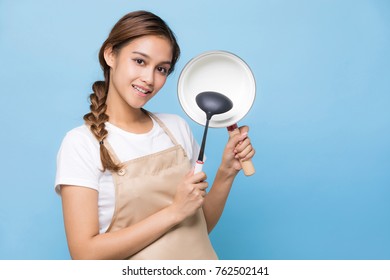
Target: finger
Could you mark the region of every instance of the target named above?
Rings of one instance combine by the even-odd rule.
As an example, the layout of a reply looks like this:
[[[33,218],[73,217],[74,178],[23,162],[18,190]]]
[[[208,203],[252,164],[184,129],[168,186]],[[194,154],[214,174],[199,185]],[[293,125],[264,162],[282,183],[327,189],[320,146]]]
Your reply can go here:
[[[242,141],[247,138],[249,130],[249,127],[247,126],[242,126],[238,128],[239,132],[237,135],[238,139],[238,141]]]
[[[191,182],[195,183],[198,183],[206,180],[207,178],[207,176],[205,172],[201,171],[202,172],[199,172],[195,174],[194,173],[192,179],[193,181]]]
[[[208,182],[204,181],[202,182],[197,184],[197,187],[198,189],[203,191],[207,189],[208,187]]]
[[[240,160],[244,161],[249,160],[253,158],[256,152],[255,149],[252,149],[252,151],[248,153],[245,157]]]
[[[235,148],[234,151],[235,153],[239,153],[243,151],[243,150],[247,148],[247,146],[251,146],[251,142],[249,138],[247,138],[244,140],[239,142]]]
[[[244,141],[248,136],[247,132],[245,132],[235,135],[229,139],[228,144],[227,142],[227,147],[231,149],[235,149],[235,147]]]
[[[248,154],[253,148],[252,145],[250,143],[246,143],[244,146],[244,144],[239,147],[238,146],[235,150],[236,155],[239,155],[241,157],[245,157],[247,153]]]
[[[207,194],[208,193],[204,190],[198,190],[197,194],[198,196],[199,197],[203,199]]]
[[[255,153],[255,151],[251,145],[249,145],[242,151],[236,154],[236,158],[244,161],[249,159],[253,157]]]
[[[239,130],[241,134],[246,132],[247,134],[249,131],[249,127],[245,125],[240,127],[239,126]]]

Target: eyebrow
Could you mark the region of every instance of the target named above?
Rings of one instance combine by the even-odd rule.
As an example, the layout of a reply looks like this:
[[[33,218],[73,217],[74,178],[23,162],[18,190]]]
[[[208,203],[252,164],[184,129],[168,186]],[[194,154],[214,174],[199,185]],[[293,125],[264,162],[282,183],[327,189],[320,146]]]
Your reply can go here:
[[[150,59],[150,56],[144,53],[136,51],[134,51],[131,53],[140,55],[148,59]],[[167,64],[171,65],[172,64],[171,61],[164,61],[159,64]]]

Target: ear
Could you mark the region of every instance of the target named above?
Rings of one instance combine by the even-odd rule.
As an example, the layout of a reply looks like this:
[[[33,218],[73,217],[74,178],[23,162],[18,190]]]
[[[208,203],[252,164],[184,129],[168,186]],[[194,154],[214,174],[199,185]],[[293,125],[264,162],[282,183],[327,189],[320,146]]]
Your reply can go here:
[[[111,46],[108,46],[104,51],[104,57],[105,61],[109,67],[113,68],[115,61],[115,52],[114,54],[113,50]]]

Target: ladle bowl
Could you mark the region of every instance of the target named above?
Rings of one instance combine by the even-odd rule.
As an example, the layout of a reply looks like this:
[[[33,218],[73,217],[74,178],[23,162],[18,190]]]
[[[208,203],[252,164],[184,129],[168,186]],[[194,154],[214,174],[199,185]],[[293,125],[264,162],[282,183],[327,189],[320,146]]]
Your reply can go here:
[[[201,108],[206,114],[206,118],[210,120],[213,115],[218,114],[226,113],[227,112],[233,108],[233,103],[229,98],[222,94],[217,92],[209,91],[205,91],[207,92],[202,92],[197,95],[196,98],[196,102],[200,109]]]

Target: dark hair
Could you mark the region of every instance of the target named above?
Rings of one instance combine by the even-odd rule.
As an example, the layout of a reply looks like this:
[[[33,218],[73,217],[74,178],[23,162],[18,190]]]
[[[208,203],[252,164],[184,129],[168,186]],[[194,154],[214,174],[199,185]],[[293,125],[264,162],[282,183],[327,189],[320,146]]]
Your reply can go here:
[[[105,112],[107,107],[106,102],[109,86],[110,68],[107,64],[104,58],[104,52],[110,46],[114,52],[119,52],[119,50],[135,39],[143,36],[152,35],[162,36],[170,41],[172,46],[172,59],[168,75],[172,72],[177,61],[180,55],[180,49],[174,34],[165,21],[153,13],[146,11],[137,11],[126,14],[113,27],[108,37],[100,48],[99,57],[99,61],[104,74],[104,81],[96,81],[92,87],[93,92],[90,96],[90,112],[83,116],[85,121],[100,144],[100,154],[103,170],[108,170],[116,172],[120,169],[119,165],[113,161],[108,151],[103,143],[108,133],[104,125],[108,120],[108,116]]]

